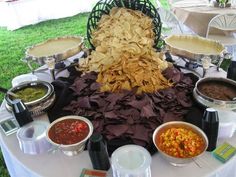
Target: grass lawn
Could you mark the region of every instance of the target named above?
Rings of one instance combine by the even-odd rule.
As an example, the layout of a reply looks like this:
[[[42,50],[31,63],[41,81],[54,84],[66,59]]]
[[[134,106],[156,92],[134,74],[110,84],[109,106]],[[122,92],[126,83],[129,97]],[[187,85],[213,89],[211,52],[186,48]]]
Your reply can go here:
[[[30,71],[26,64],[21,61],[24,56],[25,48],[54,37],[70,35],[80,35],[85,36],[86,32],[86,26],[88,14],[84,14],[80,14],[73,17],[56,20],[52,20],[40,23],[36,25],[32,25],[13,31],[9,31],[4,28],[0,28],[0,71],[1,69],[0,76],[0,82],[2,87],[9,88],[11,87],[11,79],[20,74],[26,73]],[[0,94],[0,101],[3,97],[3,94]]]
[[[86,36],[86,28],[88,13],[84,13],[71,17],[62,19],[46,21],[35,25],[31,25],[14,31],[9,31],[4,28],[0,28],[0,83],[2,87],[9,89],[11,86],[11,81],[15,76],[26,73],[30,71],[26,64],[20,60],[24,57],[25,49],[29,46],[33,45],[51,38],[62,36],[71,35],[75,35]],[[4,161],[2,157],[0,151],[0,177],[7,177],[9,176],[5,166]],[[162,0],[161,2],[164,7],[168,7],[166,0]],[[4,97],[4,94],[0,93],[0,104]],[[154,4],[155,4],[155,0],[151,0]]]

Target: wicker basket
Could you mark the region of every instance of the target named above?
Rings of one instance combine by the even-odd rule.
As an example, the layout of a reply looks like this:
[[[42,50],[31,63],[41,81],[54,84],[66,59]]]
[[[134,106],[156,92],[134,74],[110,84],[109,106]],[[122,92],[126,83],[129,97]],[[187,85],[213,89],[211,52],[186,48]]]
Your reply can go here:
[[[114,7],[123,7],[134,10],[138,10],[142,12],[148,16],[153,19],[155,38],[154,40],[155,44],[154,48],[155,47],[157,46],[161,33],[161,22],[160,17],[156,9],[149,0],[100,0],[94,7],[92,10],[88,19],[87,28],[87,37],[90,44],[93,49],[95,48],[92,42],[92,31],[97,28],[97,24],[101,18],[102,14],[109,14],[110,10]]]

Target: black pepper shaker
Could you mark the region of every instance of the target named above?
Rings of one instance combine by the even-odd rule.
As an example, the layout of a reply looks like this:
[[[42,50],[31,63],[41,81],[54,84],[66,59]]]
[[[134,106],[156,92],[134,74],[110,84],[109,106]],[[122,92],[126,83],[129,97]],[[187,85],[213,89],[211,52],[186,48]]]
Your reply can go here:
[[[20,126],[21,127],[28,123],[32,122],[33,120],[30,113],[24,103],[19,99],[16,99],[12,101],[12,105],[13,113],[17,121]]]
[[[108,154],[106,144],[103,139],[102,135],[97,133],[94,133],[90,138],[88,144],[88,150],[90,158],[91,161],[94,169],[101,170],[105,170],[107,171],[110,167],[110,163]]]
[[[204,113],[202,121],[202,128],[206,135],[208,139],[208,146],[207,151],[213,151],[216,147],[218,135],[219,123],[218,113],[215,109],[211,108],[207,108]]]

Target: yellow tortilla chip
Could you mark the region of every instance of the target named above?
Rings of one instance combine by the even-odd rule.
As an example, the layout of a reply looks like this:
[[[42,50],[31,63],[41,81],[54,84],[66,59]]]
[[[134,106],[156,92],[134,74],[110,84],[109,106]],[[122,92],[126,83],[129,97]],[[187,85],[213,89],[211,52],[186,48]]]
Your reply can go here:
[[[161,72],[168,67],[168,63],[162,59],[159,53],[157,53],[153,47],[154,43],[154,36],[152,19],[141,12],[129,9],[116,7],[111,10],[109,15],[103,15],[97,25],[97,29],[92,32],[92,41],[96,49],[85,59],[79,60],[80,70],[87,72],[93,71],[100,72],[96,81],[102,84],[101,91],[107,91],[118,92],[121,90],[129,90],[134,87],[138,87],[138,92],[152,92],[169,87],[172,85],[169,81],[165,79]]]

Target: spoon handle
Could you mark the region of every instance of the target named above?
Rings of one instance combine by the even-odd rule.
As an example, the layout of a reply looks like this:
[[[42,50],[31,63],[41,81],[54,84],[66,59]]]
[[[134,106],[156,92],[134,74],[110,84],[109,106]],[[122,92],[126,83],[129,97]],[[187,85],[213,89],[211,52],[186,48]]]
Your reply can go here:
[[[11,92],[4,88],[0,87],[0,92],[2,92],[6,94],[7,93],[12,96],[16,98],[18,98],[18,95],[12,92]]]
[[[7,93],[8,90],[0,86],[0,92]]]
[[[12,92],[8,91],[7,93],[15,98],[19,98],[20,97],[16,94]]]

